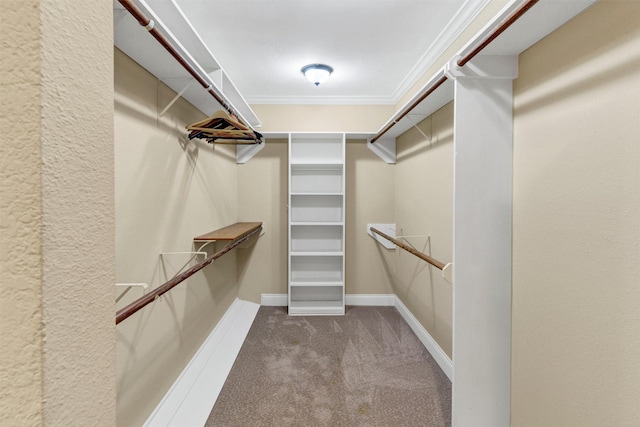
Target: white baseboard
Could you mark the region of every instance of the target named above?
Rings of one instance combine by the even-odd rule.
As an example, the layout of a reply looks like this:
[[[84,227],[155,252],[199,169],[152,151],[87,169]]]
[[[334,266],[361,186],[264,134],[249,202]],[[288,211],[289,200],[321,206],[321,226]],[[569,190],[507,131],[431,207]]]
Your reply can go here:
[[[395,294],[347,294],[345,297],[345,301],[346,305],[359,306],[394,306],[396,298]]]
[[[395,294],[395,307],[432,356],[449,379],[451,381],[453,381],[453,365],[452,361],[423,326],[420,323],[411,312]]]
[[[346,305],[361,306],[394,306],[396,298],[395,294],[346,294],[345,299]],[[287,294],[261,294],[261,305],[266,306],[287,306],[288,302]]]
[[[260,306],[250,302],[236,299],[175,382],[169,391],[147,420],[145,426],[153,427],[160,426],[202,426],[206,421],[213,407],[251,326]]]
[[[266,306],[288,306],[288,294],[261,294],[261,305]]]

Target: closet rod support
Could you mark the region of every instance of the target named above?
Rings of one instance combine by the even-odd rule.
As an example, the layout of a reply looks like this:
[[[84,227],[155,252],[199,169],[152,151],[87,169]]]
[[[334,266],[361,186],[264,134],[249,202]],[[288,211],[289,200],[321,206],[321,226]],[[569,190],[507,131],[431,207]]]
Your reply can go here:
[[[233,240],[222,249],[204,260],[166,282],[162,285],[118,311],[115,318],[116,325],[137,312],[194,274],[243,243],[262,230],[262,223],[257,223],[259,224],[243,235]]]
[[[496,28],[492,31],[473,48],[469,53],[460,55],[463,56],[457,60],[457,66],[462,67],[465,65],[485,48],[521,17],[523,15],[536,4],[540,0],[527,0],[510,15]]]
[[[141,287],[146,290],[149,286],[147,283],[115,283],[115,286],[118,287],[125,287],[129,288],[134,287]]]
[[[145,15],[131,0],[117,0],[138,22],[141,26],[145,27],[148,31],[187,72],[230,114],[235,115],[242,124],[253,130],[252,126],[245,122],[233,109],[230,103],[223,94],[219,94],[205,78],[200,75],[200,74],[171,43],[163,34],[158,31],[157,27],[150,18]]]
[[[375,135],[370,141],[373,144],[396,124],[406,116],[423,101],[443,84],[447,81],[448,77],[443,73],[443,75],[428,86],[423,94],[416,99],[410,106],[393,118],[391,122],[382,130]]]
[[[206,257],[208,255],[207,252],[201,251],[185,251],[181,252],[164,252],[160,254],[162,256],[167,255],[182,254],[201,255],[205,256]]]
[[[191,86],[193,82],[191,81],[178,93],[176,95],[165,107],[159,114],[158,112],[158,117],[162,117],[175,103],[179,99],[182,97],[182,96]]]
[[[388,235],[373,227],[369,227],[371,232],[377,234],[393,243],[397,246],[414,255],[441,270],[445,269],[445,264],[425,254],[414,249],[402,242]]]
[[[540,0],[527,0],[498,26],[492,30],[481,40],[477,46],[467,53],[462,53],[461,58],[456,61],[457,67],[462,67],[466,64],[483,50],[501,34],[519,19]],[[444,75],[436,80],[438,73],[432,79],[433,83],[426,86],[423,90],[423,94],[418,97],[411,105],[401,112],[394,116],[390,122],[370,140],[370,143],[374,143],[394,126],[399,121],[419,105],[441,85],[447,80],[447,76]]]
[[[406,115],[407,119],[415,128],[427,141],[431,142],[432,140],[432,135],[428,136],[422,130],[415,121],[411,118],[411,115]],[[433,130],[431,130],[431,133],[433,133]],[[433,116],[428,116],[431,117]]]

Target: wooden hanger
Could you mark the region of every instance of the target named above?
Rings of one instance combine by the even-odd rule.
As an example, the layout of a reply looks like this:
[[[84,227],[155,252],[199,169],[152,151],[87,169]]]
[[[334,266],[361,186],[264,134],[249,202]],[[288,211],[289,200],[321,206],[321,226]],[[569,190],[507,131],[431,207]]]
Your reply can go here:
[[[254,131],[241,123],[235,115],[229,115],[225,110],[219,110],[208,118],[187,126],[186,129],[191,131],[189,134],[189,139],[198,138],[205,139],[210,143],[223,143],[230,144],[233,140],[242,141],[254,141],[252,143],[260,143],[262,135]],[[244,144],[249,142],[237,142]],[[226,141],[219,141],[223,139]]]

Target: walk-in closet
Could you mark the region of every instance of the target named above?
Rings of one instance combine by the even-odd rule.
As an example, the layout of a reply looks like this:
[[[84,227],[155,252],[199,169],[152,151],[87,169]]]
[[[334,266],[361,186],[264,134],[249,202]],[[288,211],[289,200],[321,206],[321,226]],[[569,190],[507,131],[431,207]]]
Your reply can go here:
[[[89,2],[31,0],[3,6],[1,131],[3,135],[0,192],[2,257],[0,425],[89,426],[397,426],[514,427],[640,425],[639,262],[640,220],[640,2],[632,0],[435,0],[271,1],[121,0]]]

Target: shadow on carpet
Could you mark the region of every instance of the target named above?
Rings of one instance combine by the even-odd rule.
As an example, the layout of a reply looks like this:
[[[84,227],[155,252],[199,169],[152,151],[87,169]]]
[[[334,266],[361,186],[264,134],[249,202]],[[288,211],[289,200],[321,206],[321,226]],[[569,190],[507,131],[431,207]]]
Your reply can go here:
[[[261,307],[211,413],[205,426],[449,426],[451,417],[451,383],[395,308],[391,307],[359,307],[348,307],[345,316],[288,316],[284,307]]]

